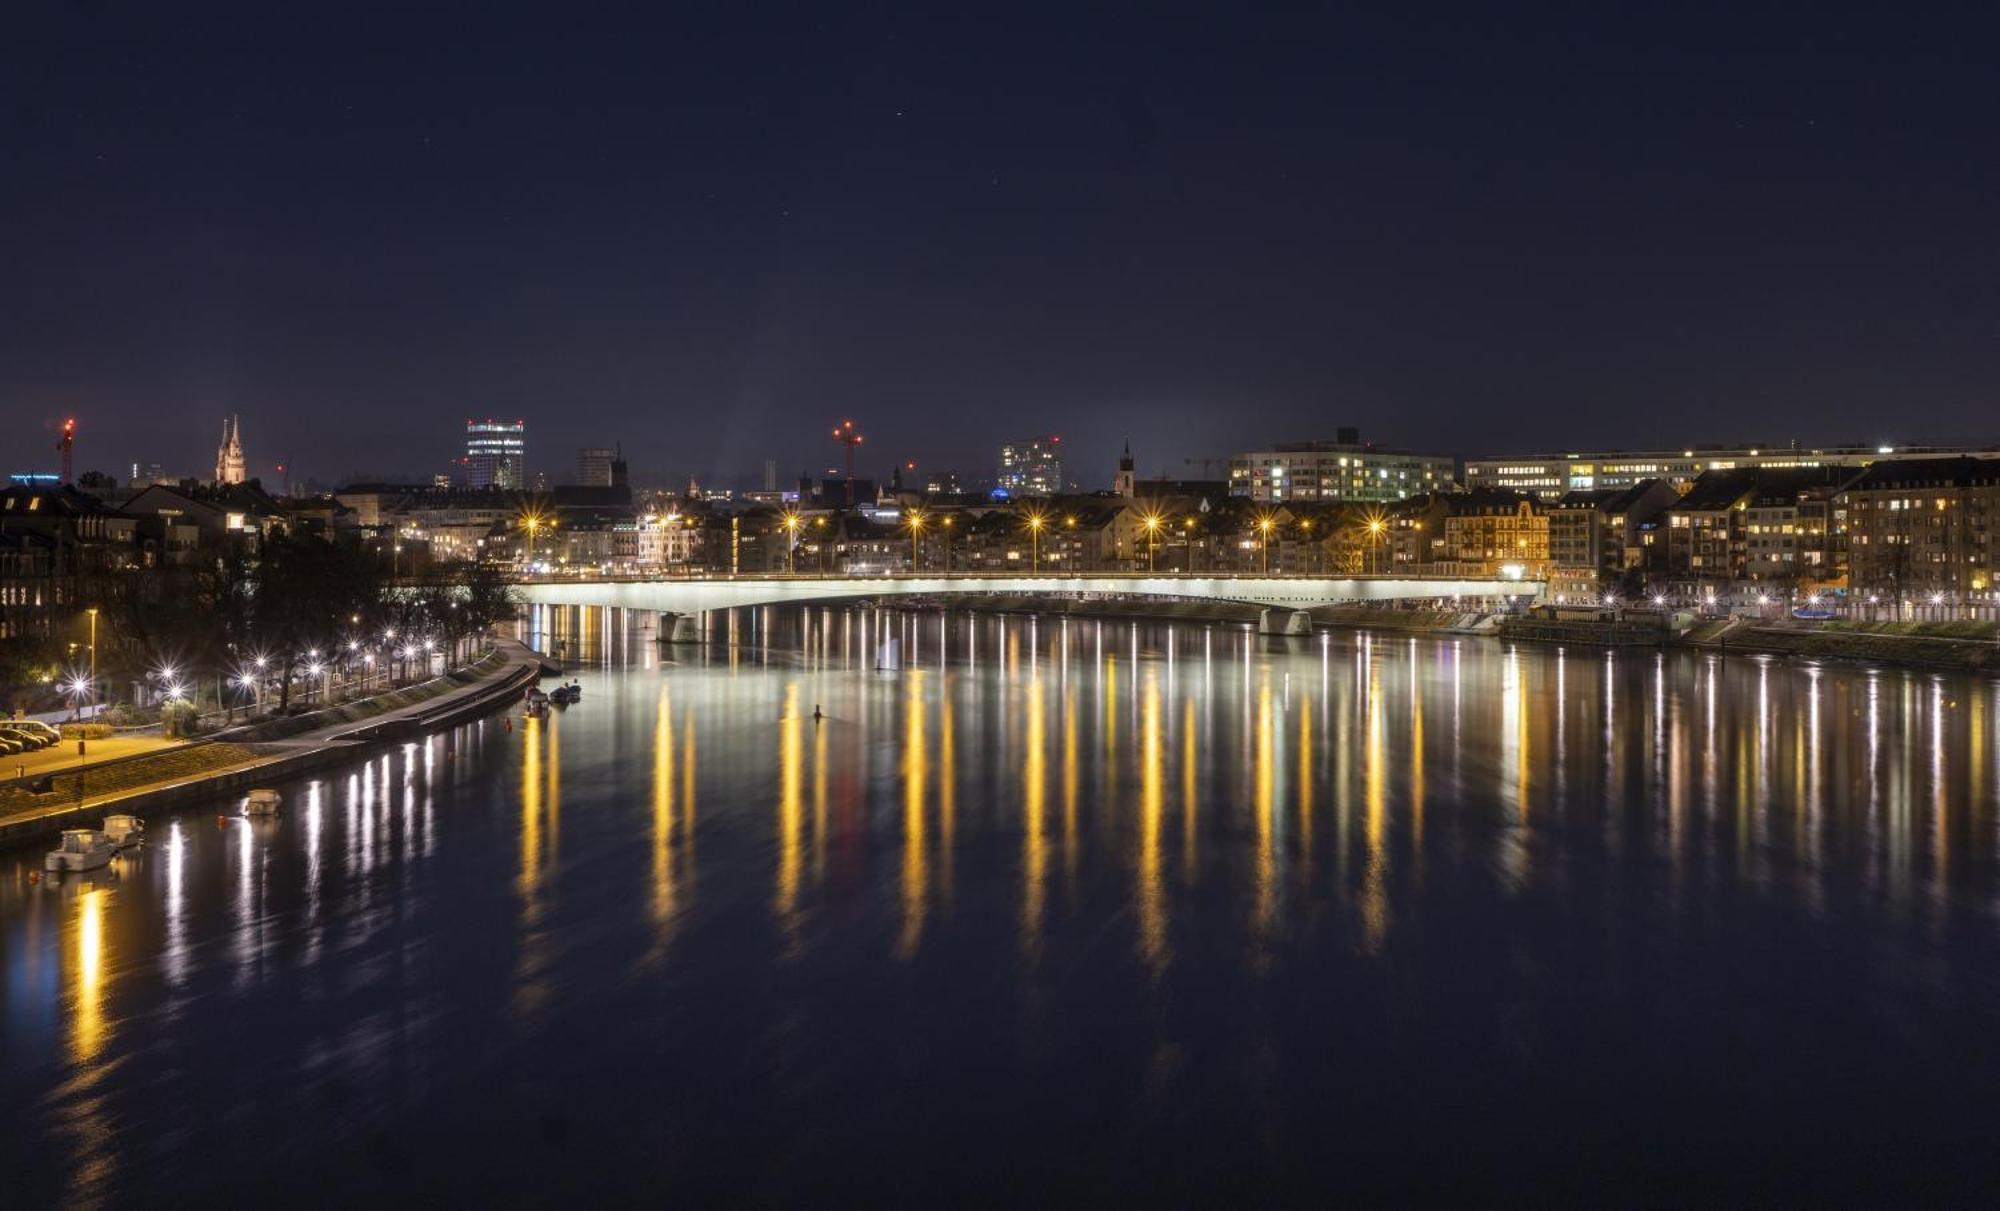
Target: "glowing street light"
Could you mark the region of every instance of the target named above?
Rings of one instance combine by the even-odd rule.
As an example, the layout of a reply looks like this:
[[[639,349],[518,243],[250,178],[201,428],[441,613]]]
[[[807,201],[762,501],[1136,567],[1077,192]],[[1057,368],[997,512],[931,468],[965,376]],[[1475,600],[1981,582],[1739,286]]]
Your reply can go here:
[[[781,524],[787,535],[787,574],[793,574],[795,570],[795,555],[799,530],[803,521],[796,512],[788,512],[783,515]]]
[[[1276,519],[1268,514],[1257,517],[1255,525],[1260,535],[1260,547],[1262,559],[1262,570],[1265,575],[1269,575],[1269,554],[1270,536],[1276,525]]]
[[[1039,535],[1048,523],[1048,514],[1040,510],[1034,510],[1027,513],[1024,519],[1031,536],[1031,575],[1038,574],[1039,564]]]
[[[907,515],[907,521],[910,531],[912,546],[912,558],[911,569],[913,573],[919,570],[920,560],[919,540],[927,519],[920,510],[912,509]]]
[[[1156,539],[1162,523],[1162,516],[1157,513],[1147,513],[1141,517],[1140,525],[1147,537],[1148,547],[1148,569],[1150,575],[1155,569]]]

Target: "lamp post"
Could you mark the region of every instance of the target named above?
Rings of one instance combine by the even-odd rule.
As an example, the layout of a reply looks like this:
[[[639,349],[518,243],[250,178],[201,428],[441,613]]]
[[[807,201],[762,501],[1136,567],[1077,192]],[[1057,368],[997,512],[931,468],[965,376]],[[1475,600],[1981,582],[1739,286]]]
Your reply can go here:
[[[1025,519],[1031,536],[1031,575],[1039,575],[1039,536],[1047,521],[1046,514],[1039,512],[1030,512]]]
[[[1262,558],[1262,571],[1264,575],[1269,576],[1269,555],[1270,537],[1275,525],[1275,519],[1267,515],[1258,518],[1256,525],[1260,533],[1260,546]]]
[[[802,521],[796,513],[788,513],[784,515],[782,524],[787,536],[787,575],[795,574],[795,556],[798,532]]]
[[[921,511],[913,510],[908,515],[912,546],[912,558],[911,569],[912,573],[918,572],[920,565],[920,550],[919,543],[925,520]]]
[[[89,677],[91,687],[94,693],[97,688],[97,673],[96,650],[97,626],[99,607],[92,606],[86,609],[89,620]]]
[[[1385,529],[1385,523],[1379,517],[1368,520],[1367,527],[1370,536],[1369,551],[1369,565],[1377,574],[1380,570],[1379,563],[1375,555],[1376,550]]]
[[[1141,521],[1141,526],[1147,537],[1148,567],[1149,576],[1155,571],[1156,538],[1162,521],[1158,514],[1146,514]]]

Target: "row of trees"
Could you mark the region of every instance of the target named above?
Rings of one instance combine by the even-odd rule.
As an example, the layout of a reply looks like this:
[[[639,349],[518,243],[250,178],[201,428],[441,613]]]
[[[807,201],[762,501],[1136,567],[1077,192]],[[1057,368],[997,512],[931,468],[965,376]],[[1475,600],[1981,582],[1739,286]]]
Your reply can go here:
[[[366,658],[407,663],[410,649],[440,650],[455,661],[492,626],[512,616],[513,596],[499,570],[470,564],[437,567],[418,580],[396,581],[368,552],[311,536],[269,535],[254,554],[241,551],[201,565],[157,569],[124,578],[100,595],[98,693],[127,683],[179,684],[189,696],[227,704],[270,687],[281,710],[290,707],[295,687],[308,668],[349,668]],[[68,677],[79,673],[74,652]]]

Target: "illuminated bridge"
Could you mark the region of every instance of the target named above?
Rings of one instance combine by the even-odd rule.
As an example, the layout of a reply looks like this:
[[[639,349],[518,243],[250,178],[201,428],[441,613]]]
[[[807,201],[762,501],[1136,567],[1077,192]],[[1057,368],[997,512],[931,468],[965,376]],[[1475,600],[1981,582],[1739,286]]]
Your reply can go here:
[[[1233,602],[1265,608],[1260,630],[1297,634],[1310,630],[1310,618],[1302,612],[1312,607],[1420,600],[1456,601],[1468,609],[1523,603],[1541,596],[1545,584],[1535,580],[1384,576],[1346,577],[1108,573],[1074,576],[958,573],[866,576],[720,576],[709,578],[530,580],[516,586],[520,599],[528,605],[609,608],[649,612],[679,619],[672,633],[676,639],[695,639],[694,617],[708,611],[850,599],[966,595],[1159,598]]]

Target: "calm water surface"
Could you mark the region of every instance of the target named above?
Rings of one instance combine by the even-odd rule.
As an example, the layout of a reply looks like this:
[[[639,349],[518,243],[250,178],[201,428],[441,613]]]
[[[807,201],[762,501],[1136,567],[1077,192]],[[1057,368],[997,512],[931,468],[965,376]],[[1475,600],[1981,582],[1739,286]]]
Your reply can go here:
[[[691,650],[568,636],[614,659],[582,675],[584,702],[541,723],[494,717],[290,786],[276,823],[217,825],[232,803],[152,820],[151,844],[103,877],[29,886],[40,853],[0,855],[0,1170],[8,1202],[414,1201],[1075,1199],[1465,1201],[1995,1199],[2000,1077],[2000,682],[1913,673],[1359,634],[1271,641],[1226,628],[816,610],[738,615],[738,643]],[[884,633],[904,639],[902,671],[872,670]]]

